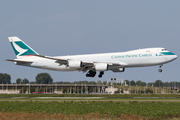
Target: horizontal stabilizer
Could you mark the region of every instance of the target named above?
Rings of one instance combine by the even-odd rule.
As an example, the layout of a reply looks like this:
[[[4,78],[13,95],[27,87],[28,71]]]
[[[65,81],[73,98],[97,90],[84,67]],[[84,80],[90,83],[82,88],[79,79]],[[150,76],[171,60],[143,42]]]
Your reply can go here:
[[[28,61],[20,60],[15,60],[5,59],[5,61],[15,62],[28,63],[34,63],[32,61]]]

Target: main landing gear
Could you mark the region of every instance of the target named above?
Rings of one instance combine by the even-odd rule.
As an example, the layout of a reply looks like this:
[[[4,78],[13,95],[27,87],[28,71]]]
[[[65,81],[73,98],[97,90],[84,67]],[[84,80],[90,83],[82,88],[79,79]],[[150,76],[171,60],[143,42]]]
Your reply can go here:
[[[86,73],[86,77],[94,77],[96,75],[96,71],[89,70],[87,74]]]
[[[158,72],[159,70],[160,74],[162,71],[161,67],[164,65],[160,65],[159,68]]]
[[[97,77],[101,78],[102,76],[103,74],[104,76],[104,72],[100,72],[99,76]]]
[[[96,71],[91,70],[90,69],[86,75],[86,77],[95,77],[96,73]],[[98,76],[100,79],[104,74],[104,72],[102,70]]]

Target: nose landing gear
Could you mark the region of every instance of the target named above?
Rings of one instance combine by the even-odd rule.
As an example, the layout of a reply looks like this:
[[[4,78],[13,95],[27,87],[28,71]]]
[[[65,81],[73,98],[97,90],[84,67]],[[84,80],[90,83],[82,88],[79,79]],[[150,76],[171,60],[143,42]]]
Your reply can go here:
[[[162,69],[157,70],[161,73],[162,71]]]
[[[162,71],[161,67],[164,65],[160,65],[159,68],[158,72],[159,70],[160,74]]]

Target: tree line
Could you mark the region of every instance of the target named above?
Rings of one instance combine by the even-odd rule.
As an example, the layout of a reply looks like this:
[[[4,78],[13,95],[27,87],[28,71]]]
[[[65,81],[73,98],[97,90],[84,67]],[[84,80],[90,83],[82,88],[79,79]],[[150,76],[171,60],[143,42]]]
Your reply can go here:
[[[0,73],[0,84],[52,84],[53,82],[53,80],[51,76],[47,73],[41,73],[37,75],[35,79],[37,80],[35,81],[29,81],[28,79],[24,78],[25,79],[18,78],[16,79],[16,83],[11,83],[11,76],[10,75],[5,73],[6,74]]]
[[[11,84],[11,76],[5,73],[6,74],[0,73],[0,84]]]
[[[124,80],[127,82],[125,83],[131,86],[146,86],[161,87],[180,87],[180,82],[175,81],[171,82],[162,82],[161,80],[157,80],[154,82],[148,82],[150,83],[143,82],[140,80],[139,80],[135,82],[134,80],[130,81],[128,80]]]
[[[45,73],[41,73],[37,74],[36,78],[35,76],[35,81],[29,81],[28,79],[24,78],[25,79],[18,78],[16,79],[16,83],[11,83],[11,76],[9,74],[5,73],[0,73],[0,84],[84,84],[99,85],[103,85],[101,84],[108,85],[106,84],[111,85],[111,81],[108,81],[108,84],[107,81],[103,81],[103,82],[100,80],[96,81],[98,82],[94,81],[79,81],[69,82],[63,81],[57,82],[53,82],[53,78],[49,75],[51,74]],[[163,82],[160,80],[156,80],[155,82],[151,82],[147,83],[140,80],[136,81],[132,80],[125,80],[126,84],[130,86],[148,86],[161,87],[165,86],[163,87],[180,87],[180,82]],[[114,85],[121,85],[121,83],[117,83],[115,80],[112,82],[115,82]]]

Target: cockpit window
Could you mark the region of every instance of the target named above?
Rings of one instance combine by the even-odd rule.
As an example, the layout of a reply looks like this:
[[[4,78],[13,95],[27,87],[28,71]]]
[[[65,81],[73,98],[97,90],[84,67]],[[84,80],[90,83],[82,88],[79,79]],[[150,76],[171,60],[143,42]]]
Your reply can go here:
[[[162,49],[162,51],[168,51],[166,49]]]

